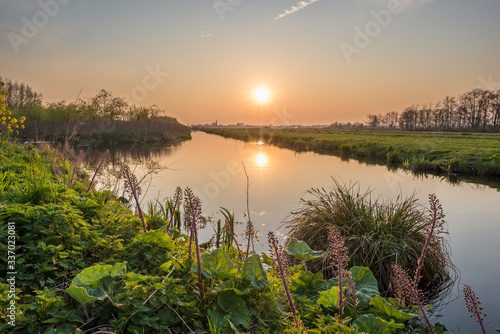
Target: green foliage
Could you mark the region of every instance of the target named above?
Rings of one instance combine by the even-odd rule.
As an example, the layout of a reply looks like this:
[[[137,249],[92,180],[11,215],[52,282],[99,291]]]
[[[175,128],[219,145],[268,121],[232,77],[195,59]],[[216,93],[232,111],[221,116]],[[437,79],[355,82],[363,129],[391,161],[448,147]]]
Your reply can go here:
[[[294,238],[291,238],[288,243],[287,248],[287,252],[291,255],[300,260],[304,261],[317,259],[322,257],[327,253],[323,251],[313,251],[304,241],[300,241]]]
[[[249,282],[255,290],[259,291],[265,287],[265,286],[270,287],[266,272],[262,264],[258,255],[255,254],[248,257],[243,265],[242,270],[242,279]]]
[[[385,318],[391,318],[400,321],[405,321],[417,317],[418,315],[412,313],[408,313],[400,311],[393,305],[392,305],[379,296],[375,296],[370,302],[370,305],[374,307],[378,314]]]
[[[338,286],[334,286],[328,290],[319,292],[319,296],[320,296],[317,302],[317,304],[327,308],[333,308],[338,309],[339,305],[339,291],[340,291]]]
[[[140,234],[135,237],[133,241],[141,241],[146,243],[150,243],[158,247],[164,248],[168,250],[173,248],[173,246],[171,238],[167,233],[160,231],[152,231],[154,232],[149,232]]]
[[[237,271],[231,259],[222,249],[217,249],[209,253],[202,254],[201,258],[202,264],[202,272],[204,276],[208,279],[218,278],[226,278],[235,277]],[[196,272],[196,268],[193,266],[192,272]]]
[[[370,270],[366,267],[352,267],[350,271],[352,275],[353,281],[355,282],[356,294],[359,303],[357,307],[360,311],[368,308],[371,302],[375,297],[379,296],[379,292],[378,285],[377,281]]]
[[[372,314],[366,314],[355,320],[353,324],[357,326],[360,332],[388,334],[395,333],[399,332],[404,329],[404,325],[401,323],[397,323],[393,321],[395,320],[386,321]]]
[[[224,311],[229,312],[230,320],[233,325],[237,327],[241,325],[245,328],[250,328],[250,314],[248,309],[243,299],[239,296],[233,291],[228,290],[218,293],[217,298],[217,303],[220,308]]]

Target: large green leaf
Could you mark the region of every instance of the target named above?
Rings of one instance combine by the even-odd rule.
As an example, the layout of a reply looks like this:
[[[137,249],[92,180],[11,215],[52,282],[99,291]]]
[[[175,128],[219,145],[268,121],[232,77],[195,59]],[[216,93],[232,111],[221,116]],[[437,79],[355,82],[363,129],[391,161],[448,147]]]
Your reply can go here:
[[[73,285],[66,289],[65,290],[66,294],[67,293],[82,305],[86,305],[87,304],[95,301],[104,299],[107,296],[103,293],[101,298],[99,298],[95,297],[88,294],[87,289],[83,287],[78,287]]]
[[[267,254],[263,252],[262,255],[262,259],[263,263],[269,266],[273,266],[274,261],[273,260],[272,258],[267,255]]]
[[[325,256],[325,251],[315,251],[310,248],[304,241],[300,241],[294,238],[292,238],[289,243],[287,247],[287,252],[291,255],[300,260],[306,261],[316,259]]]
[[[219,330],[223,328],[228,321],[229,319],[229,315],[220,313],[219,311],[213,310],[209,310],[207,311],[210,323],[213,328]]]
[[[395,323],[392,319],[388,322],[372,314],[366,314],[358,318],[352,324],[357,326],[359,332],[386,334],[396,333],[403,329],[404,329],[404,325],[399,323]]]
[[[160,247],[168,249],[173,249],[172,239],[170,235],[167,233],[160,231],[155,231],[153,232],[148,232],[139,234],[135,237],[134,241],[141,241],[149,243],[155,244]]]
[[[377,311],[379,315],[383,316],[400,321],[404,321],[420,316],[412,313],[407,313],[399,310],[395,307],[384,300],[379,296],[375,296],[370,303]]]
[[[334,286],[330,289],[325,291],[320,291],[319,294],[320,296],[317,302],[320,305],[329,308],[338,308],[339,304],[338,305],[339,299],[339,291],[340,291],[338,286]]]
[[[309,271],[300,271],[291,276],[291,288],[295,294],[303,295],[315,298],[318,296],[318,291],[324,290],[326,288],[327,282],[323,279],[323,275],[320,273],[315,274]]]
[[[357,298],[359,303],[357,307],[361,310],[368,308],[370,302],[374,297],[380,295],[379,291],[377,281],[368,267],[352,267],[350,271],[352,273],[352,277],[355,283],[356,293]]]
[[[217,296],[217,302],[219,306],[222,310],[230,312],[230,317],[231,321],[236,327],[242,325],[246,328],[250,327],[250,318],[248,309],[243,299],[234,292],[235,291],[226,290],[221,292]]]
[[[226,278],[235,276],[237,271],[233,263],[228,255],[221,249],[217,249],[209,253],[201,254],[202,270],[203,274],[206,278],[211,279],[217,277]]]
[[[86,268],[76,276],[72,281],[72,285],[83,287],[89,287],[96,288],[98,283],[100,279],[106,276],[116,277],[122,275],[126,273],[126,263],[116,263],[114,266],[110,265],[95,265],[91,267]]]
[[[265,271],[258,255],[255,254],[247,258],[247,259],[243,265],[242,272],[242,278],[247,281],[257,290],[261,290],[265,286],[269,287],[269,283],[266,271]]]

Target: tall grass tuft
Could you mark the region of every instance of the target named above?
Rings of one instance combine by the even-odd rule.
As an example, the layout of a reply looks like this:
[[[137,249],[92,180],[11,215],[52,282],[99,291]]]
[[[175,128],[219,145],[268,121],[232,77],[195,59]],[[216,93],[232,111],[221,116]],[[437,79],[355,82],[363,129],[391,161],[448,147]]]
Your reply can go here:
[[[233,213],[226,209],[221,207],[220,210],[224,217],[224,225],[221,224],[221,220],[217,221],[216,238],[215,247],[220,249],[221,245],[226,249],[230,249],[234,245],[240,251],[237,239],[236,238],[235,226],[236,222]]]
[[[350,265],[369,267],[378,281],[380,290],[385,293],[392,293],[391,280],[391,263],[396,263],[413,272],[417,267],[421,252],[424,247],[428,230],[425,213],[417,208],[417,200],[414,196],[404,199],[400,197],[393,203],[382,203],[377,200],[372,200],[370,190],[362,193],[356,184],[347,186],[334,180],[334,186],[332,190],[320,189],[312,189],[308,191],[309,199],[302,199],[302,206],[285,224],[289,241],[292,237],[305,241],[312,249],[328,250],[328,227],[334,224],[343,237],[350,256]],[[433,238],[428,246],[421,271],[420,287],[424,290],[436,293],[449,286],[454,268],[451,262],[448,244],[444,238]],[[333,272],[329,268],[328,257],[310,262],[310,268],[314,271],[323,271],[326,276],[333,277]]]

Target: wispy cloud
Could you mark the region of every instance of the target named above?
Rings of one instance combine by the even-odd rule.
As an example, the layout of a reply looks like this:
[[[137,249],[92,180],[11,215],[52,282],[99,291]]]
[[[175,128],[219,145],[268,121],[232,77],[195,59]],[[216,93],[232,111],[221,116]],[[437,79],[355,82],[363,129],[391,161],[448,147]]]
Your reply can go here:
[[[311,0],[307,1],[299,1],[296,6],[292,6],[291,8],[286,10],[282,13],[275,17],[274,20],[277,20],[301,10],[307,6],[308,6],[315,2],[319,1],[320,0]]]

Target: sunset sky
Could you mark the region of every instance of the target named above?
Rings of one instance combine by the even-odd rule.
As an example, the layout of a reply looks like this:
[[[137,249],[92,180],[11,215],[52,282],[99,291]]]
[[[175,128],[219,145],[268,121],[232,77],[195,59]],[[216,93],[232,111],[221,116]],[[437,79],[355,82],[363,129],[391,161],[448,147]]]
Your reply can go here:
[[[500,0],[304,0],[214,0],[137,1],[123,0],[92,1],[50,0],[1,0],[0,5],[0,76],[26,83],[43,94],[46,101],[74,101],[83,87],[81,96],[92,96],[103,88],[118,96],[125,96],[134,104],[156,105],[185,124],[211,123],[216,120],[224,124],[240,122],[255,124],[329,124],[333,122],[364,121],[367,115],[401,110],[411,104],[434,103],[448,95],[457,95],[473,88],[500,89]],[[257,86],[269,87],[270,100],[259,104],[252,95]]]

